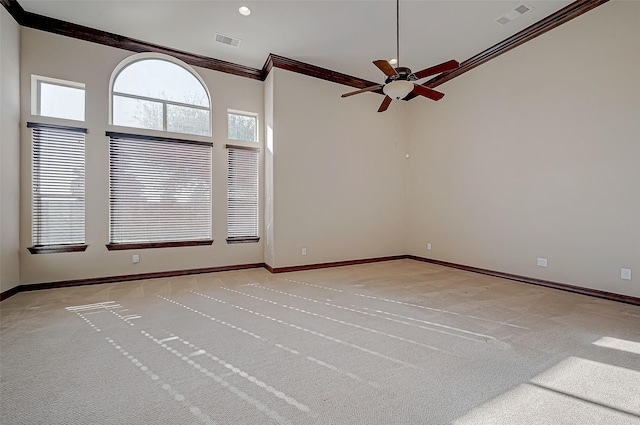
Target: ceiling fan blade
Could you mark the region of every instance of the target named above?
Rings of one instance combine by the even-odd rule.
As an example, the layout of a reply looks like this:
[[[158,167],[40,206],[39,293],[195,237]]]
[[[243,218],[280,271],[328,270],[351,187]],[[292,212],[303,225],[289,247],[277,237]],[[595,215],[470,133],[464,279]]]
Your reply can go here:
[[[377,66],[387,77],[391,77],[398,76],[397,72],[390,63],[386,60],[375,60],[377,61],[373,61],[373,64]]]
[[[348,97],[354,95],[366,92],[373,91],[380,89],[384,87],[383,85],[375,85],[377,86],[373,86],[359,90],[351,92],[341,95],[342,98]]]
[[[392,98],[388,96],[386,96],[379,108],[377,112],[383,112],[387,110],[392,101]]]
[[[420,95],[426,97],[435,101],[442,99],[444,97],[444,93],[439,92],[430,88],[420,85],[415,84],[411,93],[404,99],[409,100],[416,95]],[[409,97],[412,96],[413,94],[413,97]]]
[[[451,60],[440,64],[417,72],[412,74],[417,80],[436,74],[447,71],[455,69],[459,67],[459,63],[455,60]]]

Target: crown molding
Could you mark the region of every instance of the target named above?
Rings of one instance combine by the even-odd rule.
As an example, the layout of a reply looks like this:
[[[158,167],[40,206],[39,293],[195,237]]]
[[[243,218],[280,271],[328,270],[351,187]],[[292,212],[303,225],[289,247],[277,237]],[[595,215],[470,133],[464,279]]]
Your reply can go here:
[[[292,59],[270,53],[262,69],[263,75],[263,80],[266,79],[269,73],[274,67],[294,72],[316,78],[336,83],[345,85],[359,89],[370,87],[379,84],[370,81],[331,70]],[[382,93],[382,89],[375,92]]]
[[[15,0],[0,0],[0,2],[14,19],[19,25],[23,25],[23,22],[25,11],[19,3]]]
[[[135,52],[155,52],[171,55],[190,65],[258,80],[264,81],[273,67],[279,68],[359,89],[369,87],[378,84],[370,81],[274,54],[269,54],[263,68],[259,69],[166,47],[52,18],[25,11],[17,0],[0,0],[0,2],[20,25],[27,27]],[[469,71],[478,66],[557,27],[609,1],[610,0],[576,0],[576,1],[499,43],[462,62],[459,68],[441,74],[422,84],[427,87],[433,88]],[[404,99],[409,100],[415,96],[411,94]],[[375,93],[383,94],[381,89]]]
[[[424,87],[434,88],[463,74],[501,55],[587,12],[609,1],[610,0],[578,0],[563,8],[508,38],[496,44],[461,63],[459,67],[453,70],[445,72],[437,76],[422,84]],[[406,99],[414,98],[413,96]]]
[[[192,66],[196,66],[256,80],[262,80],[262,70],[197,54],[187,52],[127,37],[45,16],[25,11],[16,0],[0,0],[5,7],[18,23],[23,26],[56,34],[139,53],[144,52],[152,52],[170,55]]]

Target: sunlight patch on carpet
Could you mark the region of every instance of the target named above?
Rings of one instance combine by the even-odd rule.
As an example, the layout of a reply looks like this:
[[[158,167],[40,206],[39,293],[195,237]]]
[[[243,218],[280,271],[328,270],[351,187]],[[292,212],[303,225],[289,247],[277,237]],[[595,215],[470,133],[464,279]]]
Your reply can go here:
[[[610,337],[602,337],[597,341],[592,344],[602,347],[614,349],[636,354],[640,354],[640,342],[631,341],[627,340]]]

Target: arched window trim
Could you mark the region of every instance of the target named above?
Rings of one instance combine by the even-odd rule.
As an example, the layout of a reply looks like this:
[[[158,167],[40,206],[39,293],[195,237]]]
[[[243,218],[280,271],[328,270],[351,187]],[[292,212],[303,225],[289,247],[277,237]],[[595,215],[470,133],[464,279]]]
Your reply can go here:
[[[159,53],[149,52],[147,53],[140,53],[129,56],[117,65],[111,75],[109,85],[109,124],[114,126],[113,119],[113,105],[114,85],[121,72],[129,66],[137,62],[151,59],[164,60],[172,63],[181,67],[194,76],[202,86],[207,96],[208,107],[148,97],[117,92],[115,93],[121,96],[145,100],[158,101],[168,104],[180,106],[184,106],[196,109],[209,110],[209,132],[208,136],[212,137],[212,108],[211,95],[207,86],[202,78],[196,70],[189,65],[180,60],[169,55]],[[166,114],[163,114],[163,129],[166,128]],[[166,130],[159,130],[165,132],[169,132]]]

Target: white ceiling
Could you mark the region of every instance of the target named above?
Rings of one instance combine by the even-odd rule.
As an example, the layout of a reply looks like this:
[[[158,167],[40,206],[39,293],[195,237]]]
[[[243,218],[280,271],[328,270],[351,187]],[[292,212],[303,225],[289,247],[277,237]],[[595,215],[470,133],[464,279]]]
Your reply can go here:
[[[261,69],[268,55],[272,53],[369,80],[382,82],[383,76],[371,62],[376,59],[390,59],[396,56],[396,4],[394,0],[358,0],[342,1],[320,0],[259,1],[167,0],[18,0],[27,11],[181,50]],[[452,59],[462,61],[499,42],[572,2],[567,0],[526,1],[534,9],[506,25],[497,24],[496,19],[523,2],[513,1],[400,0],[400,63],[416,71]],[[235,48],[214,42],[216,32],[241,39],[241,46]],[[252,13],[247,17],[238,14],[240,5],[250,6]]]

